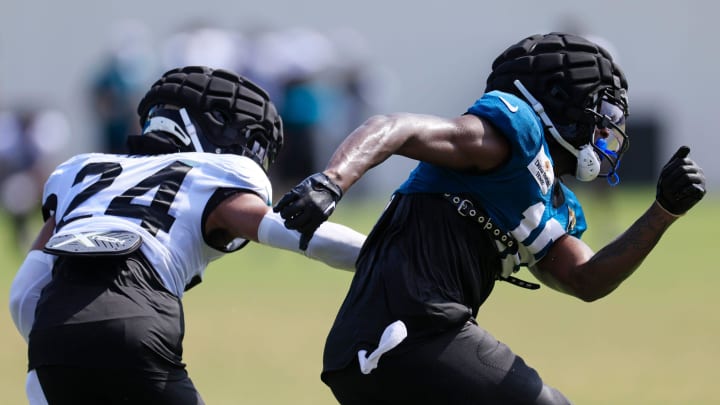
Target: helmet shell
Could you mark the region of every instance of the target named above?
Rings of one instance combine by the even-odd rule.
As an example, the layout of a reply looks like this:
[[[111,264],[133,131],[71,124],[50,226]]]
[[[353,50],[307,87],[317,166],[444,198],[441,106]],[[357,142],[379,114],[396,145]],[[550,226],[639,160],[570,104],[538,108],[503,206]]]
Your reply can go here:
[[[158,80],[151,87],[140,102],[137,110],[141,125],[145,124],[153,107],[170,106],[186,109],[196,131],[204,152],[217,153],[233,153],[251,157],[266,169],[275,159],[283,144],[282,121],[266,91],[250,80],[229,71],[201,66],[188,66],[168,71]]]

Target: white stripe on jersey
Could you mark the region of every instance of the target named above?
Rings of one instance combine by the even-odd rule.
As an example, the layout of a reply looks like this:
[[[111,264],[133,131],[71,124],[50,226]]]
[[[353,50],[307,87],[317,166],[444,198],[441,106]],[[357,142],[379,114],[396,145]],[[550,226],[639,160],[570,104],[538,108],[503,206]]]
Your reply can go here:
[[[537,229],[542,220],[543,215],[546,207],[543,202],[539,202],[529,207],[523,212],[521,221],[517,227],[511,231],[512,235],[519,241],[525,241],[535,229]]]
[[[543,225],[542,218],[546,208],[543,202],[539,202],[526,209],[523,213],[523,217],[520,224],[510,232],[524,246],[522,257],[523,262],[531,267],[539,258],[535,256],[541,252],[566,232],[561,223],[554,218],[550,218]],[[529,236],[539,228],[542,224],[542,229],[532,240]]]
[[[543,250],[555,240],[566,233],[563,227],[555,218],[551,218],[546,223],[544,228],[531,244],[528,246],[528,250],[534,255],[535,255]]]

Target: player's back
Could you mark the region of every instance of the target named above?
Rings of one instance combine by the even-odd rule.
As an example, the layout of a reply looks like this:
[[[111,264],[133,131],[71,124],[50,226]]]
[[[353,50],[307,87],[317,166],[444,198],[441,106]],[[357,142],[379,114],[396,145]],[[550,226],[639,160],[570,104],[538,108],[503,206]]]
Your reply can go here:
[[[138,234],[142,239],[141,249],[160,276],[165,286],[178,297],[193,279],[200,277],[209,262],[226,252],[236,250],[247,242],[239,239],[222,251],[209,246],[203,238],[203,222],[214,205],[207,204],[219,189],[231,188],[242,189],[257,194],[269,204],[272,198],[269,180],[261,168],[254,161],[241,156],[226,154],[220,155],[204,153],[179,153],[153,156],[137,156],[102,154],[86,154],[75,156],[59,166],[47,180],[43,200],[43,210],[46,216],[55,215],[56,235],[88,231],[128,231]]]

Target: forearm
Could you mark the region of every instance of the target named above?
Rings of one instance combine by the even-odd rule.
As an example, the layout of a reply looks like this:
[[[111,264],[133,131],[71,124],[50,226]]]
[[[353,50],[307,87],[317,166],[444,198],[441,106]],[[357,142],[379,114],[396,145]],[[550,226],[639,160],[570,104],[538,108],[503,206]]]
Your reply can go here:
[[[355,231],[345,226],[331,222],[325,222],[320,226],[311,239],[305,252],[305,255],[313,259],[322,261],[328,265],[335,268],[351,271],[355,272],[355,264],[360,251],[365,240],[365,235]]]
[[[55,257],[47,254],[39,250],[33,250],[28,253],[25,260],[17,272],[11,286],[9,296],[9,307],[12,319],[17,329],[26,341],[28,340],[30,331],[34,322],[34,318],[35,310],[43,288],[50,282],[52,269]]]
[[[50,216],[39,232],[26,257],[15,275],[10,288],[9,297],[9,308],[13,322],[21,335],[27,342],[34,320],[35,310],[43,288],[50,282],[52,275],[52,268],[56,257],[43,252],[42,249],[54,232],[54,217]]]
[[[341,144],[332,156],[324,172],[332,181],[346,191],[369,170],[386,160],[396,152],[408,138],[398,129],[396,120],[389,116],[374,116],[369,119],[351,133]]]
[[[614,290],[636,270],[657,244],[664,233],[677,218],[669,214],[655,203],[622,234],[613,241],[593,255],[587,263],[580,268],[578,272],[582,281],[577,285],[581,287],[581,298],[590,301],[604,297]]]
[[[300,232],[288,229],[283,225],[283,221],[279,214],[268,212],[262,220],[258,230],[258,242],[285,250],[301,253],[308,257],[322,262],[332,267],[345,270],[355,271],[354,265],[365,239],[364,235],[348,227],[339,224],[328,222],[323,223],[314,234],[307,247],[304,251],[299,248]]]

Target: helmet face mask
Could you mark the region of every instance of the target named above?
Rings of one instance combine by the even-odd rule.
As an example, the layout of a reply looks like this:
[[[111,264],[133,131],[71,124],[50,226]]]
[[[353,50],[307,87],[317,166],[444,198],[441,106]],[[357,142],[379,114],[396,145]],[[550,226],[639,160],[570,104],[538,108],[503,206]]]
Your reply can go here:
[[[200,114],[199,125],[202,134],[200,142],[204,141],[203,151],[213,153],[230,153],[245,156],[254,160],[267,171],[277,155],[281,146],[276,142],[271,141],[273,132],[282,131],[282,124],[273,106],[273,113],[278,117],[278,121],[269,128],[261,122],[254,120],[233,120],[233,116],[216,109]]]
[[[166,140],[168,144],[176,146],[164,153],[189,151],[237,154],[251,158],[267,171],[283,144],[282,121],[267,93],[248,79],[223,70],[215,70],[200,66],[191,66],[167,71],[151,88],[139,104],[138,111],[144,134],[129,142],[131,153],[148,154],[143,145],[142,137]]]
[[[612,185],[618,182],[617,171],[622,157],[629,147],[629,138],[626,132],[627,103],[621,99],[619,100],[609,96],[606,91],[601,91],[594,105],[584,110],[589,119],[581,124],[575,124],[563,126],[557,126],[557,130],[562,137],[570,142],[572,146],[579,149],[587,145],[591,145],[599,159],[600,166],[597,177],[608,177]]]
[[[226,128],[223,135],[215,141],[211,143],[209,152],[214,153],[229,153],[249,157],[253,159],[267,171],[277,153],[272,151],[272,145],[268,145],[266,133],[264,129],[255,125],[249,125],[243,128],[231,126]]]
[[[616,184],[618,180],[617,175],[617,170],[624,154],[629,147],[629,140],[625,128],[627,114],[621,107],[604,98],[599,98],[597,107],[593,110],[588,110],[595,118],[595,125],[592,131],[592,145],[594,149],[599,156],[601,165],[598,175],[601,177],[607,177],[612,184]]]

